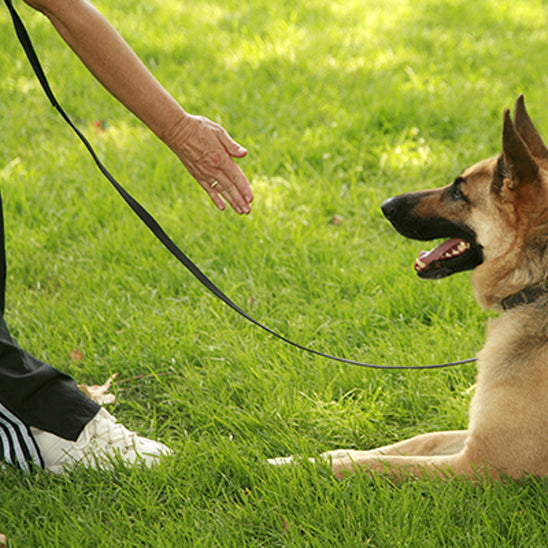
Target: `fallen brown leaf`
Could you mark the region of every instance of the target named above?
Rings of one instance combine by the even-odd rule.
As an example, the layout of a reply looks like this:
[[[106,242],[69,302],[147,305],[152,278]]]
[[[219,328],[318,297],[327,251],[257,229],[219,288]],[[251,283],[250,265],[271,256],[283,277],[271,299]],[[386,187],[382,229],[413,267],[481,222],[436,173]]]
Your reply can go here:
[[[78,362],[83,360],[83,356],[82,352],[78,349],[73,349],[69,354],[70,359],[73,361],[74,361]]]
[[[94,385],[90,386],[82,384],[78,386],[87,396],[96,402],[101,405],[106,404],[111,404],[115,403],[115,395],[108,393],[112,385],[113,380],[118,376],[118,373],[114,373],[103,385]]]
[[[339,226],[343,224],[344,220],[342,216],[341,215],[335,214],[332,219],[331,222],[332,225]]]

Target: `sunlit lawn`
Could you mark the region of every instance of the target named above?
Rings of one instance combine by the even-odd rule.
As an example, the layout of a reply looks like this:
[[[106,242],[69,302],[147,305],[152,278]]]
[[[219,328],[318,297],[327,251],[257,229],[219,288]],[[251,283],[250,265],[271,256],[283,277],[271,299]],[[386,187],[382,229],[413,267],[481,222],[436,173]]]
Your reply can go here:
[[[0,470],[0,530],[12,546],[544,546],[547,521],[546,481],[530,480],[493,485],[411,480],[395,485],[386,480],[355,477],[337,483],[324,466],[269,470],[264,459],[291,454],[310,456],[339,447],[367,448],[430,430],[465,428],[474,366],[436,372],[380,373],[312,358],[286,346],[253,327],[214,299],[154,241],[93,167],[84,150],[48,104],[25,61],[4,9],[1,13],[0,174],[7,227],[9,263],[8,323],[22,346],[83,382],[96,385],[117,371],[115,416],[141,433],[171,445],[175,456],[155,472],[118,469],[112,475],[80,470],[65,478]],[[481,346],[487,314],[478,309],[470,291],[468,273],[430,283],[417,280],[411,266],[422,245],[399,238],[380,214],[381,201],[395,193],[448,183],[466,166],[499,150],[502,113],[524,91],[532,118],[548,136],[546,7],[541,1],[401,0],[198,2],[123,2],[97,4],[186,110],[221,122],[250,153],[241,163],[257,195],[251,217],[216,212],[204,193],[164,147],[91,79],[43,18],[19,6],[59,99],[90,137],[110,169],[158,219],[177,242],[238,304],[272,327],[311,347],[351,358],[389,364],[424,364],[473,356]],[[96,120],[106,122],[106,131],[96,131]]]

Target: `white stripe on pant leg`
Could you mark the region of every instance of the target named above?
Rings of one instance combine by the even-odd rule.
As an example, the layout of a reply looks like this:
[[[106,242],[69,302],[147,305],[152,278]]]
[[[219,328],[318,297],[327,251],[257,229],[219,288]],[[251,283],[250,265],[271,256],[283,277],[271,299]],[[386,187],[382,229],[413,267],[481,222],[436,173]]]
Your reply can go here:
[[[0,416],[2,415],[16,427],[20,434],[28,451],[33,463],[37,464],[38,466],[42,466],[42,459],[35,441],[31,434],[28,426],[0,403]]]
[[[25,459],[25,455],[21,446],[15,430],[11,424],[0,416],[0,424],[3,425],[7,432],[8,436],[8,446],[14,451],[16,458],[18,466],[25,471],[28,472],[30,471],[28,464]]]
[[[4,429],[0,424],[0,445],[3,449],[3,461],[9,464],[13,464],[11,457],[10,448],[10,444],[7,436],[4,431]]]
[[[26,471],[30,470],[23,451],[20,445],[19,438],[15,430],[17,429],[27,449],[33,463],[39,467],[43,467],[42,459],[37,446],[29,431],[28,427],[23,422],[0,403],[0,421],[7,425],[9,431],[13,433],[14,448],[22,468]],[[2,422],[2,416],[6,419]],[[18,448],[20,452],[16,452]]]

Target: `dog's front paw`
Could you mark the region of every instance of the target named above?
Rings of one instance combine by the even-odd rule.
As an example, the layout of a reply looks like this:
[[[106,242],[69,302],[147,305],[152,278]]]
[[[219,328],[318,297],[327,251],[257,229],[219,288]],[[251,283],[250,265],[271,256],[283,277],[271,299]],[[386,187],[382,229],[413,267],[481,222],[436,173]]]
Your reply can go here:
[[[279,466],[294,465],[295,461],[294,457],[290,456],[291,457],[279,457],[275,458],[267,459],[268,464],[274,466]]]
[[[268,464],[275,466],[279,466],[296,465],[304,459],[300,459],[292,456],[288,457],[279,457],[275,458],[267,459]],[[309,457],[308,461],[315,464],[315,459]]]

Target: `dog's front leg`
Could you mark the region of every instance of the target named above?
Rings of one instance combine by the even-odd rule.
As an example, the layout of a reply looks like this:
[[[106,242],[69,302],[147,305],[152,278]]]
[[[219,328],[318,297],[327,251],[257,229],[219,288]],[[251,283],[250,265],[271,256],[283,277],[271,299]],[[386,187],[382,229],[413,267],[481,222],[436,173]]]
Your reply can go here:
[[[464,449],[468,433],[467,431],[444,431],[438,432],[423,434],[396,443],[373,449],[360,452],[369,454],[372,456],[384,456],[388,455],[409,456],[428,456],[451,455],[459,453]],[[355,451],[342,449],[327,452],[322,455],[323,458],[335,458],[343,457]]]
[[[438,457],[456,455],[464,450],[468,435],[468,431],[448,431],[423,434],[397,443],[366,451],[348,450],[337,450],[324,453],[321,458],[330,461],[334,472],[337,477],[341,477],[347,471],[355,471],[355,468],[366,468],[370,471],[383,471],[384,466],[415,465],[419,460],[421,465],[428,461],[428,457]]]
[[[384,473],[394,477],[401,478],[412,476],[435,476],[445,478],[453,476],[471,475],[474,470],[464,451],[456,455],[430,456],[408,456],[388,455],[384,456],[367,451],[349,451],[344,455],[339,455],[336,459],[326,455],[331,461],[331,468],[336,478],[342,479],[349,473],[363,472],[371,474]]]

